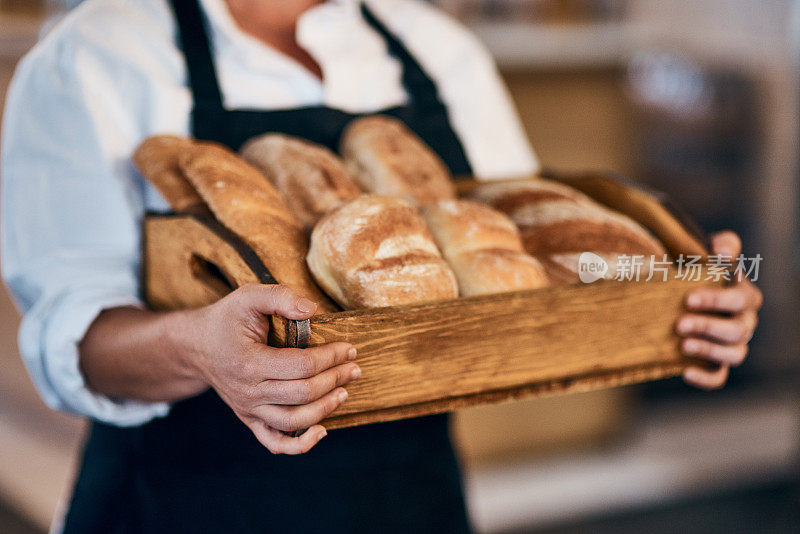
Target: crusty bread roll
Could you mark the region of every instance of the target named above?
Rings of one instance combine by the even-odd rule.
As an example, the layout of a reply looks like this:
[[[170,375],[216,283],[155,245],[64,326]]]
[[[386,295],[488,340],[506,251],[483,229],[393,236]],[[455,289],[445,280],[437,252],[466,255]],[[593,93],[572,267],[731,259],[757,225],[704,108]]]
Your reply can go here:
[[[307,241],[303,227],[299,220],[293,216],[280,193],[268,182],[260,172],[224,146],[208,142],[196,142],[188,149],[181,152],[179,159],[180,168],[208,205],[218,220],[241,238],[254,250],[277,281],[290,286],[319,305],[319,311],[333,311],[336,307],[320,290],[313,281],[305,264]]]
[[[643,227],[629,217],[609,209],[571,187],[545,179],[533,178],[526,180],[493,183],[481,185],[471,194],[472,198],[488,204],[509,215],[520,229],[525,250],[541,261],[552,281],[571,283],[578,282],[578,261],[582,252],[592,252],[602,257],[609,265],[606,278],[614,277],[618,258],[622,256],[645,255],[641,270],[641,274],[646,274],[650,256],[654,255],[659,262],[666,252],[663,246]]]
[[[455,276],[442,257],[422,217],[409,203],[397,198],[372,194],[366,194],[332,211],[321,219],[312,232],[307,262],[315,278],[322,288],[345,309],[397,305],[455,298],[458,294]]]
[[[352,121],[346,128],[341,141],[340,151],[350,171],[365,191],[403,198],[417,206],[423,206],[436,201],[455,198],[455,189],[448,169],[438,156],[400,121],[386,116],[369,116]]]
[[[190,139],[172,135],[158,135],[149,137],[142,142],[135,151],[132,157],[132,161],[143,177],[156,187],[175,212],[199,213],[208,214],[210,211],[201,197],[183,174],[178,165],[179,156],[181,152],[190,148],[194,142]]]
[[[539,288],[547,285],[547,278],[543,267],[537,260],[524,252],[518,228],[508,216],[488,206],[467,200],[446,200],[428,206],[423,213],[436,242],[457,277],[460,294],[466,296]]]
[[[284,196],[292,213],[309,229],[326,213],[344,202],[354,199],[360,195],[361,191],[355,181],[346,169],[343,160],[326,148],[302,139],[279,134],[270,133],[259,136],[248,141],[243,147],[240,152],[244,159],[259,169]]]

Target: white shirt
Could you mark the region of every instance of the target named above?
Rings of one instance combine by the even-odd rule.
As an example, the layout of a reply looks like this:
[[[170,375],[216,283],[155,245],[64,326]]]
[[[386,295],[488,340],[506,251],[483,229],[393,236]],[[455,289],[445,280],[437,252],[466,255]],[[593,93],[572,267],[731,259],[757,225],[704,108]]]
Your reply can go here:
[[[2,161],[2,268],[4,277],[24,314],[19,336],[20,349],[34,382],[47,405],[121,426],[137,425],[169,412],[169,404],[112,399],[88,390],[79,369],[77,345],[100,310],[121,305],[139,305],[139,224],[145,209],[167,209],[165,201],[132,167],[129,157],[142,138],[155,133],[189,134],[189,116],[192,105],[183,55],[177,46],[176,26],[166,0],[88,0],[65,17],[20,63],[9,90],[3,128]],[[210,36],[226,108],[272,109],[324,105],[353,112],[371,112],[406,102],[399,63],[388,54],[383,40],[362,18],[355,0],[338,0],[319,5],[304,13],[298,22],[297,40],[322,67],[324,82],[316,78],[300,64],[239,30],[222,0],[200,0],[210,23]],[[373,0],[368,3],[378,18],[398,36],[434,80],[476,176],[486,178],[533,173],[539,168],[490,55],[463,27],[429,5],[412,0]]]

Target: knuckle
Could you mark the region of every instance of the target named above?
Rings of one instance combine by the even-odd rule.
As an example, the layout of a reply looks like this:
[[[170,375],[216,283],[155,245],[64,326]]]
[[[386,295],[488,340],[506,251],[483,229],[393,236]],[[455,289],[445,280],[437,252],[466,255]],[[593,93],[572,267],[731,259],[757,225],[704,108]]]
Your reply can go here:
[[[254,358],[244,358],[240,365],[240,371],[245,380],[250,381],[254,381],[261,378],[262,365]]]
[[[301,425],[298,416],[292,411],[287,411],[282,415],[281,420],[281,430],[288,431],[292,431],[301,429]]]
[[[257,390],[253,387],[244,387],[239,393],[241,400],[248,405],[254,404],[258,398]]]
[[[749,347],[747,345],[743,345],[738,347],[732,362],[731,363],[732,365],[737,367],[741,365],[745,360],[747,356],[749,351]]]
[[[303,351],[302,355],[299,359],[298,365],[298,369],[305,377],[309,377],[314,376],[317,372],[317,361],[312,352],[308,351]]]
[[[294,296],[294,292],[289,286],[283,285],[277,285],[273,291],[274,298],[280,302],[287,302],[292,300]]]
[[[298,387],[297,398],[298,404],[306,404],[310,402],[314,399],[314,385],[312,380],[308,379],[304,379],[298,382]]]
[[[735,335],[731,336],[734,338],[731,341],[735,343],[747,343],[749,339],[750,332],[751,326],[751,319],[747,317],[742,317],[736,321]]]
[[[694,322],[694,326],[695,326],[694,330],[699,333],[703,333],[707,334],[711,329],[711,323],[708,317],[700,315],[695,317]]]

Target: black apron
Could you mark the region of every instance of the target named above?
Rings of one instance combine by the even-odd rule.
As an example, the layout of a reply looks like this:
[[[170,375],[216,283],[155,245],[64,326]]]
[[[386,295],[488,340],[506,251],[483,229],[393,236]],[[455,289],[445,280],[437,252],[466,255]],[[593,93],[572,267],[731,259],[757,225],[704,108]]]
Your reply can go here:
[[[441,415],[333,431],[305,456],[271,455],[212,390],[175,404],[168,416],[131,429],[93,423],[64,527],[65,533],[170,533],[343,532],[430,533],[467,532],[468,528],[458,467],[448,435],[447,416]],[[321,106],[269,111],[224,109],[203,16],[196,0],[172,0],[194,100],[191,121],[194,138],[219,142],[235,150],[251,137],[270,131],[301,137],[336,150],[344,126],[359,115]],[[397,38],[362,5],[362,16],[385,40],[389,53],[401,62],[408,104],[379,112],[402,120],[439,154],[454,174],[469,174],[470,167],[433,82]]]

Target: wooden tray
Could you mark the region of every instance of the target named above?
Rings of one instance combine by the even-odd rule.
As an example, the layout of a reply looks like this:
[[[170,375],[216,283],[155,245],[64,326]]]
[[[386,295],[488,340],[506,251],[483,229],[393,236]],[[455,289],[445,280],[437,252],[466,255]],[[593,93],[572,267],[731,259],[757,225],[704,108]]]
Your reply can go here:
[[[679,338],[673,330],[686,290],[708,282],[692,282],[672,278],[665,282],[628,282],[608,281],[457,299],[419,305],[410,305],[322,314],[303,322],[272,318],[270,345],[304,347],[344,340],[356,346],[363,377],[348,387],[349,399],[322,423],[330,429],[444,412],[464,407],[563,392],[604,388],[679,375],[688,364],[707,366],[705,362],[684,357],[678,351]],[[174,214],[149,214],[144,221],[144,251],[143,274],[145,297],[154,309],[176,309],[207,305],[245,283],[275,283],[265,266],[248,246],[210,217]],[[604,174],[572,176],[548,176],[580,189],[597,200],[636,219],[659,237],[672,255],[706,255],[705,239],[681,216],[655,195]],[[474,187],[475,181],[460,181],[461,191]]]

